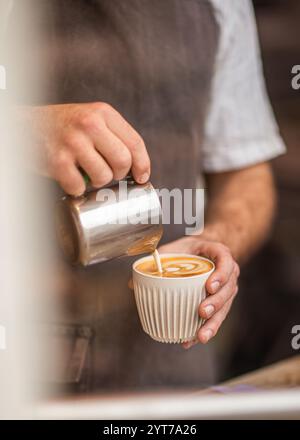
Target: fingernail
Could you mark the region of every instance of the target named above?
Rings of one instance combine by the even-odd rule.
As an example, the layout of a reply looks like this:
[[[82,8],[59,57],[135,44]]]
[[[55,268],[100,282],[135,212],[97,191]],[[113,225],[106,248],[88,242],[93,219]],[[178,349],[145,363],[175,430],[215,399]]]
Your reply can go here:
[[[146,183],[149,179],[149,175],[150,174],[146,173],[144,174],[140,177],[138,178],[138,182],[142,184],[142,183]]]
[[[211,283],[211,291],[214,293],[218,290],[220,286],[220,282],[219,281],[215,281]]]
[[[82,197],[84,193],[84,192],[85,191],[81,192],[73,196],[76,198]]]
[[[212,337],[213,335],[213,331],[211,329],[207,329],[207,330],[203,332],[203,334],[204,338],[203,338],[205,343],[209,341]]]
[[[205,307],[204,310],[207,317],[209,317],[214,313],[215,309],[216,308],[212,305],[209,305]]]

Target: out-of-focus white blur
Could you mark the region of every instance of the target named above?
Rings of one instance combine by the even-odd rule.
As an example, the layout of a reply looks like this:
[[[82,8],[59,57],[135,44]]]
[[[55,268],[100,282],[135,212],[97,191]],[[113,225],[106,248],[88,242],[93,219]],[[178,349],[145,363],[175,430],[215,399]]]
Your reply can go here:
[[[47,278],[41,279],[38,265],[41,260],[45,266],[46,259],[50,255],[46,239],[41,243],[40,237],[47,237],[47,225],[39,221],[40,213],[47,204],[47,196],[36,186],[23,165],[23,159],[29,155],[30,135],[29,130],[21,130],[17,121],[18,106],[22,104],[21,96],[25,89],[27,98],[31,95],[34,102],[40,91],[38,64],[26,63],[26,52],[31,46],[31,40],[39,41],[35,34],[34,15],[29,2],[16,2],[9,0],[0,0],[0,159],[0,202],[0,336],[0,419],[26,417],[32,417],[31,406],[38,392],[37,386],[41,364],[39,344],[42,340],[39,334],[37,324],[43,312],[39,305],[43,303],[38,300],[43,296],[43,290],[47,283]]]

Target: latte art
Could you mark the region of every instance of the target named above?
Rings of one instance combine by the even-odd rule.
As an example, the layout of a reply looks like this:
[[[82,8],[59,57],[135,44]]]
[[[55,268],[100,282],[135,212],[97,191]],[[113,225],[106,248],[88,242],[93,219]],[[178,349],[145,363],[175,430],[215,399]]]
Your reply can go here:
[[[139,271],[146,274],[159,277],[165,277],[169,278],[180,277],[180,278],[198,275],[209,272],[213,268],[213,264],[211,262],[201,258],[202,257],[183,257],[185,256],[165,257],[161,256],[162,273],[158,271],[157,267],[153,259],[150,259],[140,263],[136,268]]]

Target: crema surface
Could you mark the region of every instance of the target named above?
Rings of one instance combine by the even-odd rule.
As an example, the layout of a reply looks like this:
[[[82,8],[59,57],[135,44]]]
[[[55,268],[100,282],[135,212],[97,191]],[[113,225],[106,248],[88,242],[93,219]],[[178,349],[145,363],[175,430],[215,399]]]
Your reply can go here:
[[[155,263],[154,259],[149,258],[149,259],[137,265],[136,269],[141,272],[149,275],[161,277],[186,277],[198,275],[209,272],[213,267],[212,263],[204,259],[199,258],[187,257],[165,257],[161,256],[162,274],[158,271]]]

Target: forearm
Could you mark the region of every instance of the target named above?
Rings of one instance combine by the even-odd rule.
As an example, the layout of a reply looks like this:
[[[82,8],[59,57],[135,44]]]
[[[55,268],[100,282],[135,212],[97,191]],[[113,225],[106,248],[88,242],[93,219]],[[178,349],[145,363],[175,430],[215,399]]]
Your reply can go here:
[[[235,259],[239,262],[243,262],[248,259],[263,242],[269,234],[275,207],[276,197],[271,169],[269,165],[264,163],[245,169],[227,173],[211,174],[207,176],[209,201],[207,206],[204,231],[201,235],[201,237],[221,242],[229,247]]]

